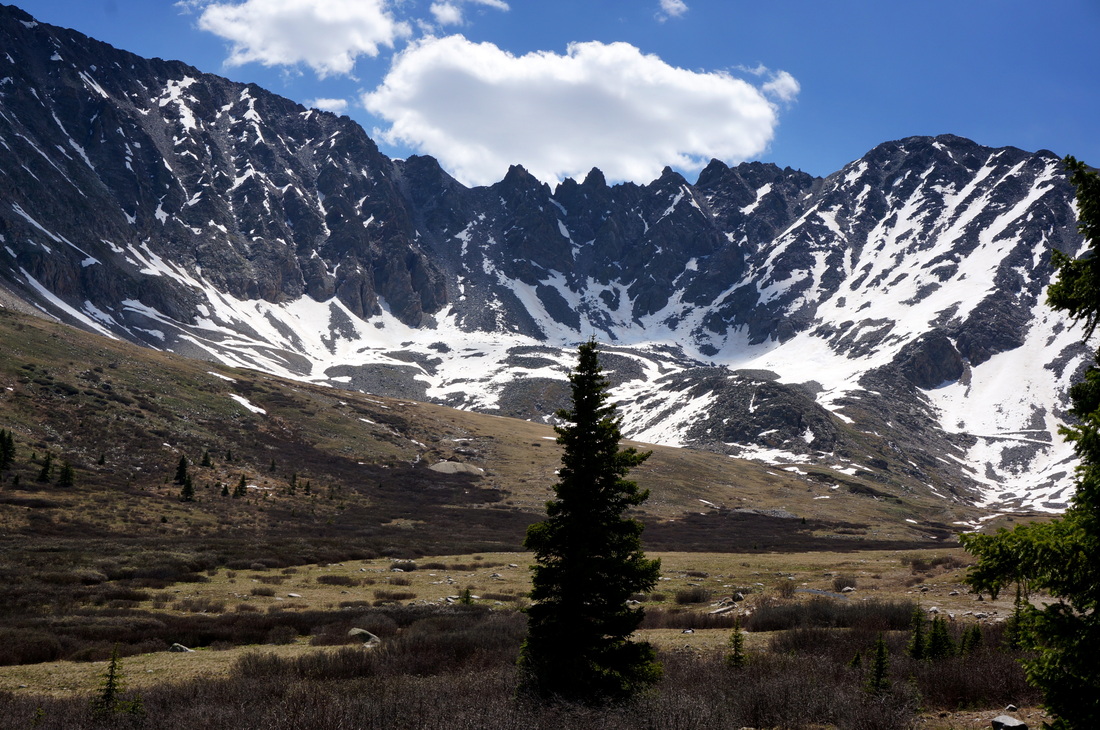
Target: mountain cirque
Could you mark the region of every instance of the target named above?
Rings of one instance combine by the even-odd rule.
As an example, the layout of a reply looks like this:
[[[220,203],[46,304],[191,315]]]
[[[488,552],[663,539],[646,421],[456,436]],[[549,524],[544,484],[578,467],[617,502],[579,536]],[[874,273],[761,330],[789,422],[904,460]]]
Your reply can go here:
[[[1073,453],[1057,434],[1066,386],[1088,359],[1079,334],[1044,304],[1052,248],[1074,254],[1079,246],[1072,192],[1053,153],[987,148],[957,136],[915,137],[883,144],[824,179],[762,163],[708,165],[693,185],[670,169],[649,185],[608,184],[599,170],[550,188],[516,165],[494,186],[466,189],[429,157],[389,160],[356,123],[175,62],[144,59],[5,7],[0,19],[0,282],[9,298],[110,337],[313,382],[531,419],[546,419],[566,398],[564,382],[577,342],[593,336],[606,344],[607,363],[631,438],[761,459],[791,471],[827,467],[832,478],[873,476],[887,494],[914,491],[997,509],[1060,510],[1071,492]]]

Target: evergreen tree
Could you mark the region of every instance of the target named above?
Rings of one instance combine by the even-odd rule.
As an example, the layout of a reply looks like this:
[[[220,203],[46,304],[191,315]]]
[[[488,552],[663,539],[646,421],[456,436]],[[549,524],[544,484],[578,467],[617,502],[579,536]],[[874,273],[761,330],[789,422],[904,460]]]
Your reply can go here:
[[[730,668],[737,669],[743,668],[747,662],[747,657],[744,646],[744,633],[741,627],[740,618],[737,618],[728,641],[729,649],[726,658],[726,663]]]
[[[175,484],[184,485],[188,477],[188,461],[185,455],[181,455],[177,468],[174,480]]]
[[[908,647],[908,653],[911,658],[918,660],[926,658],[927,642],[927,638],[924,631],[925,621],[925,616],[923,611],[919,606],[914,609],[912,619],[910,641]]]
[[[1024,609],[1027,602],[1023,596],[1021,584],[1017,584],[1013,613],[1006,622],[1003,637],[1003,643],[1005,647],[1014,650],[1022,648],[1023,631],[1026,623],[1026,615]]]
[[[36,481],[43,483],[47,483],[51,480],[52,460],[52,454],[47,451],[42,466],[36,479]]]
[[[10,432],[6,430],[0,430],[0,470],[4,470],[10,467],[14,460],[15,452],[13,437]]]
[[[959,650],[960,655],[969,655],[978,651],[982,644],[983,638],[981,629],[979,625],[975,623],[968,626],[964,631],[961,638]]]
[[[222,483],[222,487],[221,490],[220,495],[224,497],[230,497],[230,491],[227,483]]]
[[[943,660],[956,654],[955,644],[949,632],[946,620],[936,615],[932,620],[928,636],[926,652],[926,658],[933,661]]]
[[[93,698],[93,714],[100,718],[115,714],[121,701],[122,685],[122,679],[121,662],[119,657],[117,644],[115,645],[105,673],[103,679],[103,683],[98,694]]]
[[[188,475],[185,480],[181,490],[179,498],[181,502],[195,502],[195,491],[193,485],[192,477]]]
[[[115,645],[100,690],[92,701],[92,713],[98,720],[108,720],[113,717],[122,714],[128,714],[138,716],[144,715],[144,707],[139,696],[125,701],[122,696],[123,686],[123,674],[117,645]]]
[[[57,486],[63,488],[72,488],[75,484],[75,473],[73,468],[68,461],[63,461],[59,471],[58,477]]]
[[[237,484],[232,493],[232,498],[239,498],[244,497],[247,493],[247,485],[245,476],[242,474]]]
[[[271,473],[275,473],[277,469],[276,462],[274,458],[272,458],[270,464],[269,470]]]
[[[97,465],[101,466],[105,465],[105,453],[101,452],[101,453],[97,461]]]
[[[573,408],[556,414],[569,424],[555,427],[563,453],[554,499],[547,504],[547,519],[529,527],[524,545],[534,552],[529,630],[520,658],[524,687],[542,697],[597,703],[623,699],[660,678],[661,669],[651,645],[627,640],[642,620],[643,610],[626,605],[632,593],[648,591],[656,584],[661,562],[645,558],[640,546],[641,522],[623,517],[624,510],[642,504],[649,494],[623,477],[650,455],[631,448],[620,449],[621,430],[613,404],[609,404],[608,383],[599,364],[596,342],[590,341],[580,346],[578,367],[570,375]]]
[[[874,646],[866,687],[867,691],[873,694],[883,694],[890,688],[889,669],[889,653],[885,641],[880,633]]]
[[[200,466],[205,468],[209,468],[213,466],[209,450],[204,450]]]
[[[967,534],[962,537],[963,545],[979,559],[966,578],[975,589],[995,596],[1009,585],[1046,591],[1054,599],[1041,608],[1021,604],[1021,620],[1016,627],[1021,645],[1036,652],[1023,662],[1029,681],[1043,691],[1045,708],[1055,717],[1050,727],[1057,729],[1100,727],[1100,566],[1100,391],[1100,350],[1082,380],[1069,389],[1075,425],[1062,428],[1080,460],[1076,475],[1076,491],[1069,508],[1059,519],[999,531],[995,535]],[[1059,275],[1048,291],[1048,304],[1084,324],[1083,339],[1088,342],[1100,321],[1100,176],[1069,156],[1064,163],[1076,188],[1079,229],[1088,247],[1085,254],[1075,260],[1055,250],[1051,257]]]

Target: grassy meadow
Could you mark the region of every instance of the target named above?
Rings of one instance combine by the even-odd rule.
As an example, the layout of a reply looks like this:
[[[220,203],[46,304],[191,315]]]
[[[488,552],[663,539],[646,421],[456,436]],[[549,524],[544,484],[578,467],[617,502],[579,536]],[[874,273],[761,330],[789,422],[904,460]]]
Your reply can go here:
[[[431,687],[453,716],[465,716],[469,727],[549,726],[555,719],[579,727],[615,727],[640,711],[657,718],[652,727],[709,727],[712,721],[768,721],[768,727],[960,727],[1006,704],[1033,705],[1038,699],[1024,681],[1013,652],[1003,648],[1004,621],[1012,612],[1011,600],[973,596],[961,582],[968,561],[965,552],[954,550],[781,553],[650,553],[662,560],[662,579],[653,592],[635,597],[648,613],[637,637],[658,647],[667,675],[655,691],[629,708],[610,710],[559,707],[548,713],[514,698],[514,661],[523,633],[530,556],[520,551],[406,559],[380,558],[278,568],[210,569],[201,581],[134,593],[125,606],[73,612],[67,619],[35,624],[39,631],[48,624],[65,645],[87,642],[80,660],[52,660],[0,667],[0,694],[16,714],[47,708],[42,727],[77,727],[102,684],[111,648],[119,645],[127,692],[143,698],[146,715],[111,720],[155,728],[167,713],[183,712],[217,728],[245,721],[231,688],[285,702],[283,693],[308,689],[357,717],[374,717],[380,728],[388,705],[360,707],[360,693],[383,685],[390,700]],[[979,625],[985,644],[980,650],[936,663],[914,661],[905,656],[912,611],[916,607],[948,617],[956,641],[966,626]],[[886,696],[871,696],[862,688],[867,668],[850,666],[857,652],[865,655],[878,635],[886,636],[892,655],[893,690]],[[734,670],[724,664],[735,618],[746,630],[747,669]],[[283,716],[264,715],[272,727],[328,727],[283,706]],[[715,705],[698,718],[683,718],[685,695]],[[441,718],[442,710],[420,706],[409,719],[409,728]],[[373,650],[347,632],[364,627],[383,641]],[[480,713],[463,698],[471,690],[493,700]],[[336,727],[374,727],[328,713],[322,715]],[[190,639],[193,652],[166,652],[173,639]],[[127,626],[147,626],[126,645]],[[228,693],[215,708],[199,700]],[[739,693],[751,691],[756,698],[749,707]],[[160,629],[159,647],[147,644]],[[844,709],[830,703],[844,697]]]
[[[954,543],[959,525],[988,516],[980,509],[936,497],[898,470],[884,476],[749,462],[717,454],[660,447],[632,475],[652,496],[634,515],[645,523],[644,548],[662,560],[662,578],[652,592],[633,597],[647,614],[637,636],[657,646],[666,675],[652,692],[621,708],[544,707],[516,694],[515,659],[523,639],[531,557],[520,550],[526,526],[542,518],[561,453],[550,426],[292,381],[135,347],[0,309],[0,428],[14,436],[15,460],[0,476],[0,727],[111,727],[420,728],[434,725],[466,728],[976,727],[1009,703],[1027,708],[1037,702],[1003,636],[1012,601],[973,596],[961,582],[969,559]],[[954,642],[972,625],[980,628],[981,646],[937,663],[908,658],[909,627],[915,609],[947,618]],[[121,659],[123,695],[141,704],[92,712],[114,651]],[[880,635],[891,651],[890,690],[867,692],[868,652]],[[732,669],[725,660],[735,620],[744,628],[747,666]],[[177,472],[182,456],[195,493],[185,502]],[[369,630],[382,641],[368,649],[349,630]],[[63,463],[74,470],[72,487],[57,479]],[[987,520],[990,528],[1030,515]],[[168,652],[176,642],[194,651]],[[435,470],[444,461],[462,468]]]

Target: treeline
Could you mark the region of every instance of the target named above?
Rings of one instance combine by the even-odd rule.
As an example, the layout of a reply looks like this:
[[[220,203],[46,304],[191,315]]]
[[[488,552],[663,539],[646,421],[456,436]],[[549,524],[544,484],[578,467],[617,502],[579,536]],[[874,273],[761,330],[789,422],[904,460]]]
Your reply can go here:
[[[47,485],[56,479],[56,486],[64,488],[74,487],[75,481],[75,470],[68,460],[63,460],[59,465],[55,465],[53,454],[47,451],[40,461],[36,453],[32,453],[29,463],[37,466],[34,482]],[[13,431],[5,429],[0,429],[0,474],[12,469],[16,462],[16,448]],[[20,474],[13,474],[12,479],[12,486],[16,488],[20,486]]]
[[[196,502],[195,475],[191,460],[185,455],[181,455],[176,465],[173,483],[180,486],[179,498],[181,502]],[[248,477],[242,468],[234,480],[219,480],[216,473],[209,478],[214,480],[208,486],[217,491],[220,496],[236,499],[244,497],[248,494]],[[306,497],[314,494],[311,479],[300,479],[298,471],[292,471],[286,482],[278,491],[286,496],[295,496],[300,489]],[[214,458],[209,449],[204,449],[199,465],[201,469],[210,470],[215,469]],[[226,450],[223,471],[233,470],[234,457],[232,450]],[[276,460],[272,458],[267,469],[268,474],[277,474],[279,470]],[[328,498],[332,499],[340,491],[340,487],[328,487]],[[235,481],[235,486],[230,490],[229,481]],[[252,472],[259,471],[253,467]]]

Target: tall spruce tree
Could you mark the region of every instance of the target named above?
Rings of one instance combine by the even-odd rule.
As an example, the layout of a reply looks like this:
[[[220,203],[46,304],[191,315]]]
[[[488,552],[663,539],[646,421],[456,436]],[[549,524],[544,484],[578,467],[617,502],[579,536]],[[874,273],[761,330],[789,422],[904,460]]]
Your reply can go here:
[[[949,632],[946,619],[936,615],[932,620],[928,635],[925,653],[925,658],[934,661],[940,661],[955,655],[957,651],[954,641]]]
[[[889,674],[890,670],[890,662],[888,648],[882,635],[880,633],[874,645],[865,687],[869,693],[879,695],[886,693],[890,689],[891,683]]]
[[[11,433],[6,430],[0,430],[0,471],[10,467],[14,461],[15,453],[14,441]]]
[[[1073,443],[1080,461],[1076,475],[1076,493],[1062,518],[999,531],[994,535],[967,534],[961,538],[965,547],[979,558],[966,579],[976,590],[994,595],[1014,584],[1024,592],[1044,589],[1054,600],[1040,609],[1022,602],[1022,616],[1016,628],[1019,643],[1036,653],[1023,663],[1029,680],[1043,691],[1045,707],[1055,718],[1047,727],[1062,730],[1100,727],[1100,568],[1100,350],[1082,380],[1070,387],[1071,413],[1077,424],[1061,429],[1066,438]],[[1081,257],[1074,259],[1055,251],[1052,258],[1059,275],[1048,291],[1049,305],[1084,323],[1084,341],[1090,339],[1100,321],[1100,176],[1069,156],[1064,163],[1076,188],[1079,228],[1089,248]]]
[[[914,659],[920,660],[926,658],[927,646],[927,637],[925,631],[925,615],[923,610],[918,606],[914,610],[911,620],[911,631],[910,640],[907,649],[909,656]]]
[[[554,499],[547,504],[547,519],[529,527],[524,545],[534,553],[532,605],[528,610],[529,632],[520,657],[524,688],[542,697],[596,704],[624,699],[658,679],[662,673],[651,644],[628,640],[642,619],[643,610],[626,605],[631,594],[652,589],[660,575],[660,561],[647,559],[640,547],[641,522],[624,517],[625,510],[642,504],[649,493],[623,477],[650,456],[633,448],[619,449],[621,432],[614,405],[609,403],[609,384],[599,365],[597,344],[593,340],[579,346],[579,363],[570,377],[573,408],[556,412],[568,425],[557,426],[558,442],[564,449]]]
[[[35,480],[42,483],[48,483],[52,477],[52,468],[53,458],[51,453],[46,452],[42,466]]]
[[[195,492],[192,478],[189,474],[185,479],[180,492],[179,499],[182,502],[195,502]]]
[[[185,484],[188,477],[188,460],[185,455],[181,455],[177,467],[174,479],[174,483],[181,485]]]
[[[59,471],[58,477],[57,486],[63,488],[72,488],[75,484],[75,471],[71,464],[67,461],[63,461]]]

